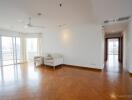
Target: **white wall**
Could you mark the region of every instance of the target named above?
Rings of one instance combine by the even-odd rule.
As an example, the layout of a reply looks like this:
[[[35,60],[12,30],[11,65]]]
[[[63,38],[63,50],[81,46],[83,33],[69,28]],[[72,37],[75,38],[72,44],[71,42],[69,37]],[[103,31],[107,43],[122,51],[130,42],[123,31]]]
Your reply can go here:
[[[128,38],[127,41],[127,65],[129,72],[131,72],[132,74],[132,19],[129,25],[128,37],[126,38]]]
[[[67,64],[72,65],[76,65],[85,67],[89,67],[101,69],[103,68],[103,60],[104,54],[103,45],[103,35],[102,30],[100,25],[85,25],[83,26],[73,27],[65,29],[60,29],[60,31],[56,30],[53,30],[44,34],[43,37],[43,52],[44,54],[49,53],[60,53],[64,55],[64,63]]]

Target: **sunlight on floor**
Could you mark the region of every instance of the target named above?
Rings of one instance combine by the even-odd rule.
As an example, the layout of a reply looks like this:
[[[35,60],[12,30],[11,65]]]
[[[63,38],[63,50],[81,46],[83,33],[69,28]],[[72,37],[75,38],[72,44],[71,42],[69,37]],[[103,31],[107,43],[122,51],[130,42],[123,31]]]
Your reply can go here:
[[[120,69],[119,66],[118,55],[108,55],[107,68],[108,71],[117,71],[117,73]]]
[[[18,81],[22,81],[27,80],[34,81],[38,80],[37,81],[41,78],[39,78],[39,74],[37,71],[36,72],[33,64],[28,64],[29,67],[25,67],[24,68],[25,64],[20,64],[16,65],[13,65],[0,67],[0,84],[2,84],[6,82],[7,83],[12,83]],[[22,74],[25,72],[22,72],[26,70],[24,69],[27,69],[25,73],[27,74]],[[25,77],[27,78],[22,78]]]

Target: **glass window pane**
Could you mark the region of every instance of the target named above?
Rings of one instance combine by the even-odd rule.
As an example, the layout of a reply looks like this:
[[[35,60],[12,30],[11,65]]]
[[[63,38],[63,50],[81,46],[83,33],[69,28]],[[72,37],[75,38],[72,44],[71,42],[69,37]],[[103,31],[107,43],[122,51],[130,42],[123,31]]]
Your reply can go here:
[[[21,59],[20,54],[20,38],[18,37],[8,37],[2,36],[0,39],[1,44],[0,59],[1,59],[0,62],[0,66],[10,65],[19,63],[20,61],[20,57]]]
[[[29,60],[31,60],[35,57],[33,56],[37,56],[37,38],[27,38],[27,59]]]
[[[20,50],[20,38],[18,37],[16,37],[16,42],[14,43],[17,43],[13,45],[16,45],[16,49],[15,54],[17,56],[15,56],[17,60],[17,63],[20,63],[21,59]]]
[[[108,54],[111,55],[118,55],[118,48],[119,44],[118,39],[108,39]]]
[[[13,60],[13,44],[12,37],[1,37],[2,43],[2,57],[3,65],[9,65],[14,63]]]
[[[2,46],[1,39],[1,35],[0,37],[0,68],[2,65]]]

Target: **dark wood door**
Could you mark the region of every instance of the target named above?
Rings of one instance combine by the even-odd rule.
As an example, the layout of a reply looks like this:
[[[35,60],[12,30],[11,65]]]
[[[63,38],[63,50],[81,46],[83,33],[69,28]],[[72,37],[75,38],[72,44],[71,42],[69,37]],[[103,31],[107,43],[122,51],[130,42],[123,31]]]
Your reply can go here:
[[[105,48],[104,52],[105,50],[104,59],[106,62],[108,59],[108,38],[105,38],[105,45],[104,50]]]
[[[119,37],[119,50],[118,48],[119,52],[119,62],[123,63],[123,36],[121,37]]]

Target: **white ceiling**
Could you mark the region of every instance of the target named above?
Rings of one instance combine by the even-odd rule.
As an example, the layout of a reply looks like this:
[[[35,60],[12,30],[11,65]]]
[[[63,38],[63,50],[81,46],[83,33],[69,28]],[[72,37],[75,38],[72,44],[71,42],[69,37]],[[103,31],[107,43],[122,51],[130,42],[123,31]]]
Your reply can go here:
[[[121,17],[128,16],[132,15],[132,0],[0,0],[0,28],[2,29],[6,29],[16,31],[25,32],[32,32],[34,33],[43,32],[47,29],[58,27],[58,25],[66,24],[67,25],[74,25],[85,24],[101,22],[104,20],[108,19]],[[44,26],[47,28],[43,29],[34,29],[36,28],[24,29],[25,22],[26,24],[28,20],[27,19],[30,15],[34,21],[32,23],[35,25]],[[39,12],[43,13],[43,16],[37,16],[37,13]],[[59,5],[59,1],[62,1],[62,6],[60,9]]]

